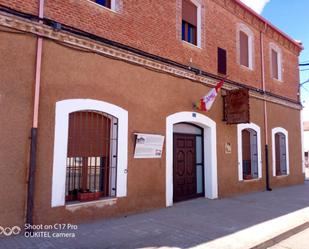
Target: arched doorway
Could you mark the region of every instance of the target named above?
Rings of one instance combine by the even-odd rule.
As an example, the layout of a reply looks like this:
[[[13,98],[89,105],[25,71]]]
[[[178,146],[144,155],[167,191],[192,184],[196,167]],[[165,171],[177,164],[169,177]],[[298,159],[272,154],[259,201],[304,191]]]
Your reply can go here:
[[[166,122],[166,206],[173,206],[174,186],[174,172],[173,168],[174,156],[174,125],[181,123],[185,123],[191,125],[195,125],[195,127],[199,127],[202,132],[202,150],[203,160],[202,164],[203,174],[203,180],[204,182],[202,195],[207,198],[214,199],[218,197],[217,170],[217,159],[216,136],[216,123],[205,115],[199,113],[189,112],[180,112],[171,115],[167,117]]]

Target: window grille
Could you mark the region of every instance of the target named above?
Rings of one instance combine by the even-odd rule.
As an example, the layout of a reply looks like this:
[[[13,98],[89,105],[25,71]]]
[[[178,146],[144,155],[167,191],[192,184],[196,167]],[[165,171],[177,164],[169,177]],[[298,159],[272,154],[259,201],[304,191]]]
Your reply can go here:
[[[67,153],[66,188],[66,201],[73,201],[77,200],[84,201],[96,199],[103,197],[116,196],[116,178],[117,162],[118,122],[117,118],[102,112],[90,111],[81,111],[69,113],[69,123],[68,142]]]

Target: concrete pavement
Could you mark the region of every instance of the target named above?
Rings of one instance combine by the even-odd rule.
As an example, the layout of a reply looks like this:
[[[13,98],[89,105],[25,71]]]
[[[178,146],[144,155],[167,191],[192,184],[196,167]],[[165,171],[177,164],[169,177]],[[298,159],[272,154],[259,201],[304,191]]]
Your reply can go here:
[[[271,249],[308,249],[309,247],[309,229],[307,229],[303,231],[294,235],[289,238],[284,240],[277,244],[271,247],[268,248]]]
[[[277,189],[271,192],[261,192],[217,200],[210,200],[202,198],[176,204],[172,207],[116,219],[102,220],[91,223],[78,225],[77,230],[61,230],[65,233],[74,233],[75,238],[26,238],[20,235],[13,237],[0,237],[0,249],[32,249],[41,248],[50,249],[54,248],[73,249],[133,248],[213,248],[217,249],[248,248],[258,247],[262,242],[267,241],[309,221],[309,181],[302,185]],[[53,231],[48,230],[48,234],[52,235]]]

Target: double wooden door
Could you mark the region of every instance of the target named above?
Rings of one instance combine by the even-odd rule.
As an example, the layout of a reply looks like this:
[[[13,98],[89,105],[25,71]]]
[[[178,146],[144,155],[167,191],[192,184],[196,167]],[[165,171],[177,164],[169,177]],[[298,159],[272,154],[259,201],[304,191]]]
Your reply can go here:
[[[181,201],[201,196],[201,194],[197,194],[197,181],[196,158],[196,135],[174,133],[173,143],[174,145],[173,158],[173,196],[174,202]]]

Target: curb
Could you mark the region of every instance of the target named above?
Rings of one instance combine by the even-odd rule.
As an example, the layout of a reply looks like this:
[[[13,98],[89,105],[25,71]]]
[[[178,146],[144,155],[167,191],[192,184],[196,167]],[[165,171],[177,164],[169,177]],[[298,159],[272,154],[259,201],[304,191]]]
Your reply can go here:
[[[264,242],[260,244],[250,248],[251,249],[266,249],[277,244],[282,241],[308,228],[309,228],[309,222],[307,222],[303,224],[289,230],[275,237]]]

